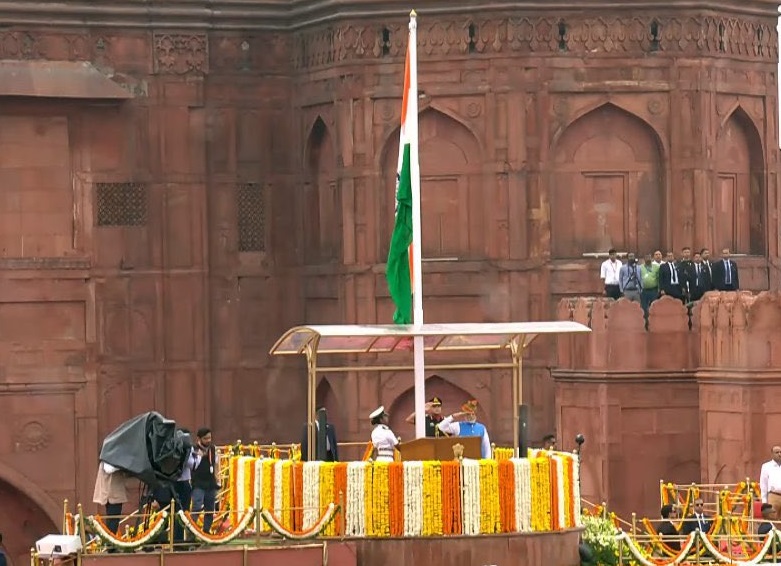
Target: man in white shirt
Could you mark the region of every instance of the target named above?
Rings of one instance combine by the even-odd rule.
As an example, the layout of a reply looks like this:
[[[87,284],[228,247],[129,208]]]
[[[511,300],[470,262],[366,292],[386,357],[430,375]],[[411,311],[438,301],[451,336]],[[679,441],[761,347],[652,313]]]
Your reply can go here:
[[[772,459],[762,465],[760,475],[760,489],[762,502],[772,504],[775,518],[778,519],[781,508],[781,446],[773,446],[771,451]]]
[[[617,259],[617,254],[616,250],[611,248],[608,253],[610,257],[602,263],[600,271],[600,278],[603,280],[605,296],[618,300],[621,296],[619,282],[619,278],[622,262]]]

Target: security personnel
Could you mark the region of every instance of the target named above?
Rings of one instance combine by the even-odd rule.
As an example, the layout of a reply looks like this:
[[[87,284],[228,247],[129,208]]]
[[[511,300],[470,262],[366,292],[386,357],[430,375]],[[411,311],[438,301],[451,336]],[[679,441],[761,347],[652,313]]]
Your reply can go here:
[[[369,415],[371,423],[374,427],[371,434],[371,440],[373,447],[373,452],[375,461],[380,462],[394,462],[394,451],[399,442],[397,438],[392,431],[387,425],[388,419],[388,414],[384,411],[384,406],[381,406]]]
[[[425,405],[425,431],[426,437],[444,437],[449,435],[438,428],[438,424],[443,420],[442,413],[442,400],[434,395]],[[410,424],[415,424],[415,412],[413,412],[407,417],[406,422]]]

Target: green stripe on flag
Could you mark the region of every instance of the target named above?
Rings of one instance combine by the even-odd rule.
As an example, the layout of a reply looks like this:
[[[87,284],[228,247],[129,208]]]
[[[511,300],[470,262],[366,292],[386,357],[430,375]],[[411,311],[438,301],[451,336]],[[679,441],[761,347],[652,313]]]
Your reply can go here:
[[[403,158],[396,189],[396,206],[395,225],[391,240],[387,261],[386,276],[391,297],[396,307],[393,318],[395,324],[412,324],[412,295],[409,256],[409,248],[412,243],[413,236],[412,223],[412,196],[410,160],[410,144],[406,143],[403,149]]]

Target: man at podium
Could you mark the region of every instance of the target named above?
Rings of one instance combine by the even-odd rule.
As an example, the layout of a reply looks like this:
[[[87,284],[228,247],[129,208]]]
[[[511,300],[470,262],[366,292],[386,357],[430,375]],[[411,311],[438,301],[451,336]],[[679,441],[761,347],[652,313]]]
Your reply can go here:
[[[426,437],[440,437],[447,436],[447,433],[439,429],[438,425],[444,420],[441,414],[442,410],[442,403],[440,398],[433,396],[425,405],[425,425]],[[408,424],[415,424],[415,413],[414,411],[405,419]]]
[[[489,436],[486,428],[482,423],[478,423],[476,418],[477,400],[469,400],[461,408],[461,412],[455,413],[445,418],[439,423],[438,428],[442,431],[452,436],[469,437],[481,437],[481,458],[486,459],[491,458],[491,450]]]

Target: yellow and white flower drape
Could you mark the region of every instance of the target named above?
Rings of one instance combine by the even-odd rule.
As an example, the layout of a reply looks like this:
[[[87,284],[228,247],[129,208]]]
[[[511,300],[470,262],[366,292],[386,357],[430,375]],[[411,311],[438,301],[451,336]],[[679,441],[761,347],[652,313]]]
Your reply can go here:
[[[577,455],[542,451],[527,459],[402,462],[300,462],[236,456],[229,463],[229,493],[227,499],[232,520],[239,520],[247,508],[262,509],[273,516],[275,524],[295,533],[308,532],[329,512],[329,506],[336,505],[337,515],[322,530],[323,536],[372,537],[395,537],[461,535],[560,530],[580,525],[580,502]],[[272,527],[261,521],[261,529],[267,531]]]

